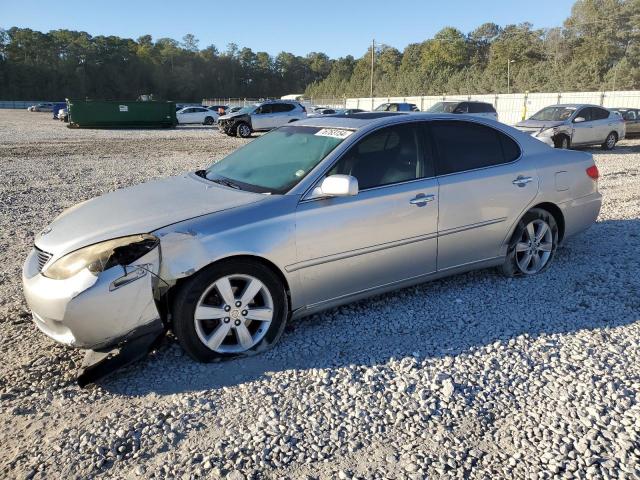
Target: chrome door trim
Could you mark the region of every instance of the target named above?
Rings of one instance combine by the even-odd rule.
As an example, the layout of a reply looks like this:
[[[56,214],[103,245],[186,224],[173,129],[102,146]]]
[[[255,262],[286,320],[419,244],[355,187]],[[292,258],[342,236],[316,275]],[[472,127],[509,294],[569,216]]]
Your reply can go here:
[[[438,236],[444,236],[461,232],[490,225],[500,223],[505,221],[508,217],[503,217],[495,219],[486,221],[473,224],[469,224],[464,226],[452,228],[438,232]]]
[[[285,270],[290,273],[303,269],[335,261],[393,248],[432,239],[437,238],[437,233],[422,235],[392,242],[385,243],[339,253],[322,257],[311,259],[285,266]]]
[[[435,179],[437,177],[432,176],[428,177],[423,177],[404,181],[381,185],[364,189],[359,190],[358,194],[351,198],[357,198],[360,193],[374,191],[382,189],[391,188],[399,186],[422,181]],[[326,200],[332,198],[339,198],[337,197],[323,196],[325,197],[303,198],[299,202],[300,204],[322,200]],[[319,179],[322,180],[323,176]],[[311,194],[313,191],[311,189]]]
[[[304,306],[292,312],[292,318],[297,318],[326,309],[354,301],[360,298],[365,298],[377,294],[383,293],[405,287],[448,276],[454,273],[460,273],[478,268],[486,268],[500,264],[505,259],[502,255],[454,266],[440,271],[433,271],[429,273],[416,276],[366,289],[325,300]]]

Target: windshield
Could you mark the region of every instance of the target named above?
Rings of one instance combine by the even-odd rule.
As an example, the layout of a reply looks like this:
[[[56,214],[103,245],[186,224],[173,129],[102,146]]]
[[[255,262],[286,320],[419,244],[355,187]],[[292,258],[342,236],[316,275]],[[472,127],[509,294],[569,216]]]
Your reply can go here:
[[[338,145],[353,132],[349,130],[298,126],[285,126],[258,138],[209,167],[206,171],[206,178],[213,181],[232,182],[241,189],[262,193],[285,193],[299,182],[323,159]]]
[[[541,110],[532,116],[529,120],[548,121],[561,121],[568,120],[575,111],[576,109],[573,107],[568,107],[557,106],[553,107],[547,107]]]
[[[390,104],[389,103],[385,103],[383,104],[382,104],[376,108],[375,107],[375,111],[387,111],[389,108]]]
[[[255,104],[250,106],[247,106],[239,109],[232,113],[251,114],[256,108]]]
[[[459,104],[459,102],[438,102],[428,109],[427,112],[436,113],[453,113],[455,109]]]

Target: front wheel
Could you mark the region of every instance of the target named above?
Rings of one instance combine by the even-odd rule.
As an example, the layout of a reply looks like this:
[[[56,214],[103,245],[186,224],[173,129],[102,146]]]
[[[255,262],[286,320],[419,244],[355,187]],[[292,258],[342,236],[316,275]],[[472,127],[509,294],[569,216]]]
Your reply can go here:
[[[268,268],[262,264],[243,260],[232,260],[215,264],[194,276],[180,289],[173,306],[173,328],[180,344],[189,355],[197,361],[206,362],[216,358],[246,355],[262,351],[274,344],[279,338],[284,328],[288,314],[288,303],[284,287],[278,277]]]
[[[237,134],[242,138],[246,138],[250,137],[251,133],[251,129],[249,125],[244,122],[242,122],[237,125],[236,130]]]
[[[609,134],[605,140],[605,142],[601,145],[602,149],[607,150],[612,150],[615,146],[617,142],[617,135],[613,132],[609,133]]]
[[[568,136],[564,135],[558,135],[554,140],[555,148],[562,149],[569,149],[570,147],[570,141]]]
[[[518,224],[509,244],[505,261],[502,267],[502,272],[507,276],[511,277],[525,275],[534,275],[542,272],[550,265],[556,250],[558,242],[558,228],[554,217],[546,210],[534,208],[525,214]]]

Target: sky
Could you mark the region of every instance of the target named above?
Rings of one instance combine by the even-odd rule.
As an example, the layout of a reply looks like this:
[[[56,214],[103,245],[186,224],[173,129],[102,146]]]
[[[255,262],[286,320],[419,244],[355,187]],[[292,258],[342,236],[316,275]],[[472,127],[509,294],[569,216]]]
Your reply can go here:
[[[212,44],[222,51],[230,43],[275,55],[284,50],[301,56],[313,51],[323,52],[334,58],[347,55],[359,57],[365,53],[372,39],[402,50],[410,43],[419,42],[431,37],[445,26],[453,26],[466,34],[485,22],[494,22],[501,26],[529,21],[537,28],[560,26],[569,15],[574,0],[449,0],[445,1],[415,0],[295,0],[190,1],[140,0],[64,0],[60,1],[30,0],[0,0],[0,28],[21,27],[45,32],[54,29],[84,30],[92,35],[113,35],[134,39],[148,33],[155,39],[169,37],[180,41],[186,33],[193,33],[199,41],[199,48],[205,48]]]

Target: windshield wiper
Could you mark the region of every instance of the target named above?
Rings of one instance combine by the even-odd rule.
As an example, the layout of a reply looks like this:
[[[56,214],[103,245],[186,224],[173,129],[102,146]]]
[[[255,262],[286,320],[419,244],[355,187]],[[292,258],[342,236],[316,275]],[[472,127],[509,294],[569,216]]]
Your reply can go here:
[[[211,181],[228,187],[240,190],[243,190],[240,186],[225,178],[214,178],[216,179],[211,179]]]
[[[200,170],[196,170],[194,173],[198,176],[202,178],[203,178],[207,179],[206,174],[206,170],[202,169]]]

